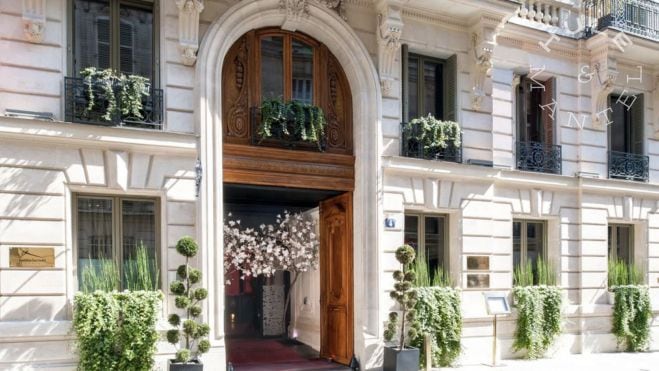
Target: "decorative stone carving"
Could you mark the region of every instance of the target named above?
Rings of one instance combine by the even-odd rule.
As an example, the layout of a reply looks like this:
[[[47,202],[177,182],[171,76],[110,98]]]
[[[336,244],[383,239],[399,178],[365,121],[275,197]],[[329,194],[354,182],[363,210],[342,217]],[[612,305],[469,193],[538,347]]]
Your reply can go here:
[[[393,71],[396,57],[401,45],[400,38],[402,33],[403,25],[401,14],[401,7],[387,2],[382,2],[380,6],[380,11],[378,15],[378,31],[377,29],[378,43],[379,71],[383,96],[391,96],[394,77]]]
[[[43,35],[46,23],[45,8],[46,7],[45,0],[23,0],[22,5],[22,15],[24,31],[24,35],[29,42],[36,43],[41,43],[43,39]]]
[[[184,64],[189,66],[194,65],[197,57],[196,55],[198,48],[199,16],[200,12],[205,8],[201,0],[176,0],[176,4],[179,10],[179,25],[178,29],[179,35],[179,47],[181,51],[181,57]]]
[[[344,20],[348,20],[347,19],[346,11],[344,6],[345,4],[345,0],[318,0],[321,4],[337,12],[340,17]]]
[[[281,11],[285,13],[285,18],[283,23],[281,27],[285,30],[291,31],[295,31],[300,20],[309,16],[309,4],[308,0],[280,0],[279,6]]]
[[[493,65],[492,58],[496,42],[496,38],[498,33],[502,27],[501,23],[497,24],[493,24],[491,19],[486,19],[482,16],[472,32],[472,48],[474,64],[473,73],[473,81],[471,99],[471,108],[475,110],[480,110],[483,100],[486,95],[485,87],[486,85],[486,80],[490,78]]]
[[[613,90],[615,82],[619,73],[617,69],[617,61],[612,58],[607,58],[604,60],[594,65],[596,77],[592,79],[593,98],[593,111],[592,122],[594,128],[605,129],[609,119],[609,107],[608,102],[609,96]]]

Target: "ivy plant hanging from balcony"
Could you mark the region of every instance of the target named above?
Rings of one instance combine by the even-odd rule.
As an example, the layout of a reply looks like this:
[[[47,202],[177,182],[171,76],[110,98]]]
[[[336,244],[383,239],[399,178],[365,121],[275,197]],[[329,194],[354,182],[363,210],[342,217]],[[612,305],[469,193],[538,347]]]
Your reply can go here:
[[[261,141],[268,138],[277,137],[283,139],[313,143],[318,145],[319,150],[323,150],[321,144],[325,134],[325,128],[327,124],[323,110],[320,107],[294,100],[286,102],[279,99],[264,100],[260,107],[261,121],[257,131]]]
[[[130,117],[142,120],[143,116],[142,112],[143,108],[142,100],[149,95],[150,85],[150,79],[141,76],[118,74],[111,69],[98,69],[94,67],[89,67],[84,69],[80,72],[86,89],[87,106],[85,111],[92,112],[96,105],[105,105],[105,112],[100,118],[105,121],[112,121],[115,116],[119,114],[125,117]]]
[[[455,155],[446,154],[447,150],[454,151],[458,150],[461,145],[461,130],[458,123],[451,121],[441,121],[430,114],[427,116],[413,119],[409,122],[402,125],[402,133],[405,141],[410,141],[414,143],[413,147],[418,149],[419,155],[425,158],[446,157],[454,157]]]

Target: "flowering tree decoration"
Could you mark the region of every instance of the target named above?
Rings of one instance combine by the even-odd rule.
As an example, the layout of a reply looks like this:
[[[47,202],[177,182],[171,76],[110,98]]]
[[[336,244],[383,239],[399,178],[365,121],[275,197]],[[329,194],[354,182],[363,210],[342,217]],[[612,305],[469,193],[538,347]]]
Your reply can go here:
[[[301,273],[318,268],[319,258],[319,239],[316,232],[317,221],[300,213],[292,214],[285,210],[283,215],[277,215],[275,224],[261,224],[258,229],[241,227],[240,220],[231,220],[231,213],[228,220],[224,226],[224,258],[225,276],[235,271],[239,271],[241,279],[263,275],[270,278],[278,270],[291,272],[291,281],[286,296],[284,314],[288,308],[290,300],[290,293]],[[228,278],[225,283],[230,284]]]

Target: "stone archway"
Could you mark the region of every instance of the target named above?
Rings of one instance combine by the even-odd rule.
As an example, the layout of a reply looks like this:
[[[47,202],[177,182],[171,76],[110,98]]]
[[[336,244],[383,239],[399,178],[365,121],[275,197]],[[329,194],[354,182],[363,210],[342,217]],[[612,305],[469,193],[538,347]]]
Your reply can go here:
[[[214,365],[224,365],[224,297],[222,243],[223,207],[222,182],[222,89],[221,84],[222,64],[229,49],[237,39],[250,30],[265,27],[281,27],[288,30],[304,32],[328,46],[343,68],[350,82],[353,104],[355,170],[353,260],[356,268],[353,278],[355,283],[354,302],[354,340],[355,352],[363,365],[371,364],[374,351],[366,346],[378,342],[381,324],[378,250],[381,221],[381,172],[380,159],[381,137],[381,101],[379,80],[370,55],[357,35],[333,10],[310,0],[303,2],[301,7],[289,7],[279,0],[244,0],[233,6],[209,28],[200,47],[196,71],[197,81],[195,94],[198,104],[196,112],[200,159],[204,170],[199,206],[199,220],[202,269],[206,273],[204,283],[209,291],[207,317],[210,325],[213,349],[209,356]],[[367,288],[360,284],[365,282],[371,285]]]

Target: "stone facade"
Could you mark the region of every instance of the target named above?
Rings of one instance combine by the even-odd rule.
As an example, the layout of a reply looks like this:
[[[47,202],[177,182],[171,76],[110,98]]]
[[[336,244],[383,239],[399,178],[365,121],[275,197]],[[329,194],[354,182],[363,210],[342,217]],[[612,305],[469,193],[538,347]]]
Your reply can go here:
[[[609,30],[583,39],[580,1],[523,1],[521,8],[511,2],[494,0],[341,0],[335,9],[319,1],[237,0],[190,1],[192,9],[179,1],[161,0],[155,9],[159,24],[159,85],[164,91],[165,120],[162,132],[65,123],[63,78],[70,75],[70,2],[63,0],[42,1],[45,17],[29,30],[43,28],[42,37],[26,36],[26,18],[20,1],[0,0],[0,147],[0,369],[38,368],[67,369],[76,368],[70,328],[72,297],[77,290],[73,243],[72,194],[152,196],[160,201],[160,230],[163,282],[170,282],[180,261],[172,246],[181,235],[193,235],[201,242],[202,252],[196,263],[205,273],[204,285],[212,292],[203,311],[212,328],[213,347],[206,360],[221,370],[225,361],[221,242],[222,217],[221,64],[228,49],[239,36],[252,29],[275,26],[306,33],[327,45],[342,65],[350,81],[354,105],[356,172],[354,257],[355,273],[355,352],[365,370],[381,365],[382,328],[391,304],[388,293],[395,264],[394,249],[404,242],[404,214],[410,211],[448,215],[449,270],[463,292],[464,331],[462,363],[488,362],[492,328],[482,296],[483,291],[509,291],[512,286],[512,221],[517,218],[546,221],[548,257],[555,261],[566,300],[564,330],[552,354],[614,351],[617,345],[610,331],[611,306],[606,301],[608,223],[630,223],[634,229],[634,260],[643,264],[654,307],[653,338],[659,339],[659,145],[655,134],[659,119],[659,50],[657,42],[629,35],[630,44],[620,50],[616,31]],[[402,85],[401,44],[408,44],[409,51],[442,59],[457,55],[457,120],[463,129],[463,164],[401,157]],[[562,175],[554,175],[516,170],[516,76],[530,73],[531,68],[541,69],[537,79],[555,78],[555,143],[562,146]],[[607,161],[607,124],[597,117],[609,93],[643,94],[643,148],[650,161],[648,183],[609,179]],[[42,270],[9,268],[8,249],[17,246],[54,246],[56,255],[55,268]],[[471,254],[490,257],[488,290],[468,288],[466,260]],[[510,352],[515,316],[500,321],[503,358],[520,356]],[[9,117],[7,109],[53,113],[54,121]],[[196,21],[194,12],[179,21],[182,11],[198,11],[199,35],[177,29]],[[164,343],[159,346],[158,367],[163,370],[174,349]],[[200,158],[203,169],[200,198],[195,196],[195,163]],[[189,39],[200,39],[197,58]],[[385,228],[384,218],[396,219],[396,227]],[[162,318],[172,309],[169,297]],[[479,161],[492,164],[488,167],[469,164]],[[651,349],[659,351],[659,341],[654,340]]]

